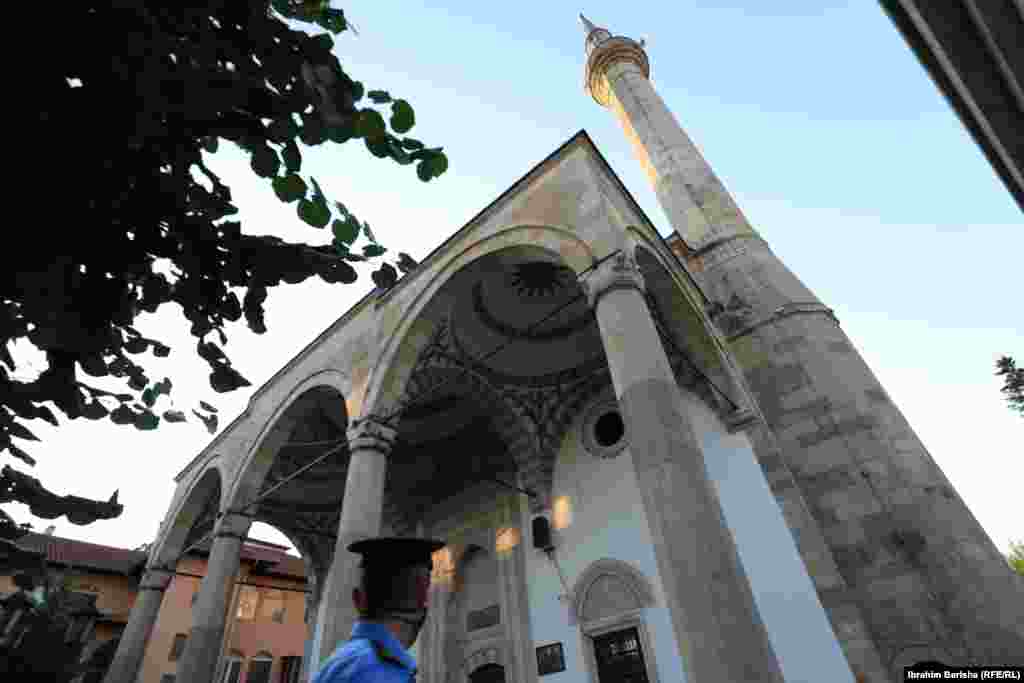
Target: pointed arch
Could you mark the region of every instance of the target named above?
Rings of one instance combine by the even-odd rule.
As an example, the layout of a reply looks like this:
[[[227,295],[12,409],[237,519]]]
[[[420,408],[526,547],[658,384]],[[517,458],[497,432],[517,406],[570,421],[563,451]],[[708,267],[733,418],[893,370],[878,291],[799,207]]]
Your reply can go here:
[[[656,606],[654,589],[644,574],[627,562],[610,558],[604,558],[592,562],[579,577],[573,586],[571,594],[576,618],[580,621],[584,621],[586,604],[593,588],[600,582],[610,580],[627,591],[627,595],[635,602],[631,609],[640,609]]]
[[[464,661],[461,668],[467,682],[471,676],[478,668],[489,665],[496,665],[506,670],[505,656],[502,648],[495,647],[486,645],[482,645],[473,651]]]
[[[193,482],[177,507],[172,509],[161,529],[157,540],[150,549],[148,564],[173,568],[176,564],[194,527],[208,509],[220,510],[223,504],[224,492],[222,474],[216,462],[208,463],[204,470],[194,478]]]
[[[345,399],[351,394],[352,384],[350,376],[336,369],[326,368],[315,372],[295,382],[265,421],[246,454],[236,468],[226,500],[226,509],[233,509],[244,504],[253,496],[257,494],[276,457],[278,449],[286,442],[296,422],[301,416],[295,414],[295,407],[302,398],[317,390],[333,391],[340,399],[339,406],[342,414],[338,416],[340,424],[348,424],[349,417]]]
[[[395,410],[420,352],[426,347],[432,335],[440,325],[447,310],[433,310],[438,302],[443,306],[443,296],[438,296],[445,285],[467,266],[489,254],[512,247],[535,250],[541,258],[558,262],[578,273],[592,265],[599,258],[591,246],[570,229],[558,226],[514,226],[500,231],[467,247],[439,268],[432,281],[422,289],[400,315],[399,320],[371,372],[365,393],[362,414],[388,416]]]

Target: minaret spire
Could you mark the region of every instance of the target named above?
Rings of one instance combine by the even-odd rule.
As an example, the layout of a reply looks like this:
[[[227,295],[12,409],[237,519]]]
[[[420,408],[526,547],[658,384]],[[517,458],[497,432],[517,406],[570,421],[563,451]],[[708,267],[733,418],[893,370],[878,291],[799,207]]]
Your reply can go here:
[[[591,22],[581,13],[579,16],[582,23],[585,36],[586,51],[589,56],[597,46],[612,37],[610,32],[606,29],[595,25]]]
[[[695,251],[714,243],[734,237],[756,235],[731,196],[675,118],[650,81],[650,65],[643,43],[623,36],[611,35],[606,29],[594,27],[587,37],[586,87],[595,100],[615,113],[632,144],[636,155],[645,169],[671,225],[688,248]],[[594,26],[581,15],[585,29]]]
[[[959,650],[989,653],[981,658],[1024,661],[1024,601],[1006,598],[1022,592],[1017,578],[933,459],[841,328],[835,316],[756,234],[732,198],[650,81],[648,59],[641,43],[619,35],[593,40],[606,32],[595,28],[587,37],[586,85],[593,98],[616,115],[648,177],[669,222],[681,239],[679,254],[717,311],[712,318],[727,340],[767,423],[751,439],[760,464],[776,461],[793,473],[793,487],[775,489],[781,506],[812,510],[814,515],[790,521],[801,552],[851,664],[870,680],[889,680],[883,663],[901,642],[914,639],[922,616],[918,586],[941,585],[948,593],[935,632],[948,632],[968,624],[986,624],[984,631],[965,631]],[[674,584],[667,571],[661,575],[669,597],[684,608],[685,623],[672,616],[679,643],[694,643],[685,658],[688,681],[774,681],[771,652],[761,633],[736,617],[743,612],[716,607],[712,613],[690,603],[704,586]],[[831,557],[839,567],[854,547],[867,558],[890,554],[890,532],[854,537],[847,529],[864,530],[880,524],[877,509],[898,519],[900,537],[934,553],[955,547],[958,575],[986,578],[983,592],[971,581],[948,581],[945,567],[911,562],[901,565],[898,590],[892,575],[840,570],[841,579],[818,558]],[[723,575],[713,590],[725,600],[737,598]],[[825,496],[816,472],[838,473]],[[852,682],[848,670],[821,676],[821,680]],[[828,460],[847,452],[853,464],[848,471]],[[875,624],[902,624],[894,629],[865,638]],[[859,597],[848,602],[830,597],[848,590]],[[942,488],[943,495],[908,494]],[[798,376],[799,393],[785,383]]]
[[[579,16],[584,28],[585,37],[589,37],[590,33],[592,33],[597,27],[584,16],[581,12]]]

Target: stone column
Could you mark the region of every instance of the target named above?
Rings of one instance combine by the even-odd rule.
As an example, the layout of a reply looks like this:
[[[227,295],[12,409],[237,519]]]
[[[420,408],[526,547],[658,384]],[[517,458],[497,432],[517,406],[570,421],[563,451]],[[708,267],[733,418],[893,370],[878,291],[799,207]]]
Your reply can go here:
[[[394,443],[395,431],[372,415],[352,422],[347,434],[350,452],[347,477],[337,538],[332,562],[321,596],[319,609],[317,641],[314,645],[314,672],[342,644],[350,638],[356,614],[352,599],[352,592],[358,578],[357,573],[360,556],[347,550],[347,546],[356,541],[380,534],[383,509],[384,487],[388,456]]]
[[[114,658],[104,679],[104,683],[134,683],[144,657],[147,645],[157,619],[165,590],[174,574],[173,570],[159,567],[147,567],[139,586],[137,597],[131,611],[129,621],[124,630]]]
[[[728,681],[779,683],[784,680],[725,520],[680,392],[643,295],[644,283],[630,248],[603,263],[585,278],[584,287],[598,322],[615,391],[632,437],[630,449],[681,654],[689,683],[716,683]]]
[[[307,570],[311,575],[311,580],[307,580],[307,588],[311,591],[306,596],[306,613],[305,624],[307,631],[307,635],[304,645],[303,655],[299,679],[300,683],[307,683],[312,677],[316,671],[316,662],[313,661],[314,643],[316,636],[317,622],[320,600],[319,598],[323,572],[319,570],[312,570],[313,563],[307,563]]]
[[[190,683],[211,683],[214,677],[224,638],[227,613],[227,602],[232,593],[232,585],[238,571],[241,548],[251,522],[250,518],[228,513],[218,524],[205,575],[202,581],[199,596],[193,608],[193,623],[177,671],[177,680]]]

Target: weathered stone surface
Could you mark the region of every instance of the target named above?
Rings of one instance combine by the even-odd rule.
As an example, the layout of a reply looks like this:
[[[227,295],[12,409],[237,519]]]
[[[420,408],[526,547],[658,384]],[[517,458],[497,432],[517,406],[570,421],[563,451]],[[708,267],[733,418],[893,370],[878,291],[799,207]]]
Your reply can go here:
[[[845,420],[831,423],[815,434],[810,434],[798,439],[798,443],[805,448],[837,436],[845,436],[872,429],[879,424],[876,417],[869,415],[861,415]]]
[[[809,342],[806,336],[796,336],[788,337],[773,345],[774,352],[780,355],[785,354],[800,348],[808,346]]]

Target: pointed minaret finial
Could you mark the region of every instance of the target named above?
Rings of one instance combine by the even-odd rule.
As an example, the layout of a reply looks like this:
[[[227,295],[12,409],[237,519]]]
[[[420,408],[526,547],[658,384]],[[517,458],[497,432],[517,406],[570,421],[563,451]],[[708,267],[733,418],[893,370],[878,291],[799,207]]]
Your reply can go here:
[[[611,37],[611,33],[607,29],[595,26],[592,22],[590,22],[581,12],[579,16],[584,28],[586,49],[588,55],[592,52],[597,45]]]
[[[579,15],[581,21],[584,27],[585,36],[589,36],[597,27],[584,16],[582,12]]]

